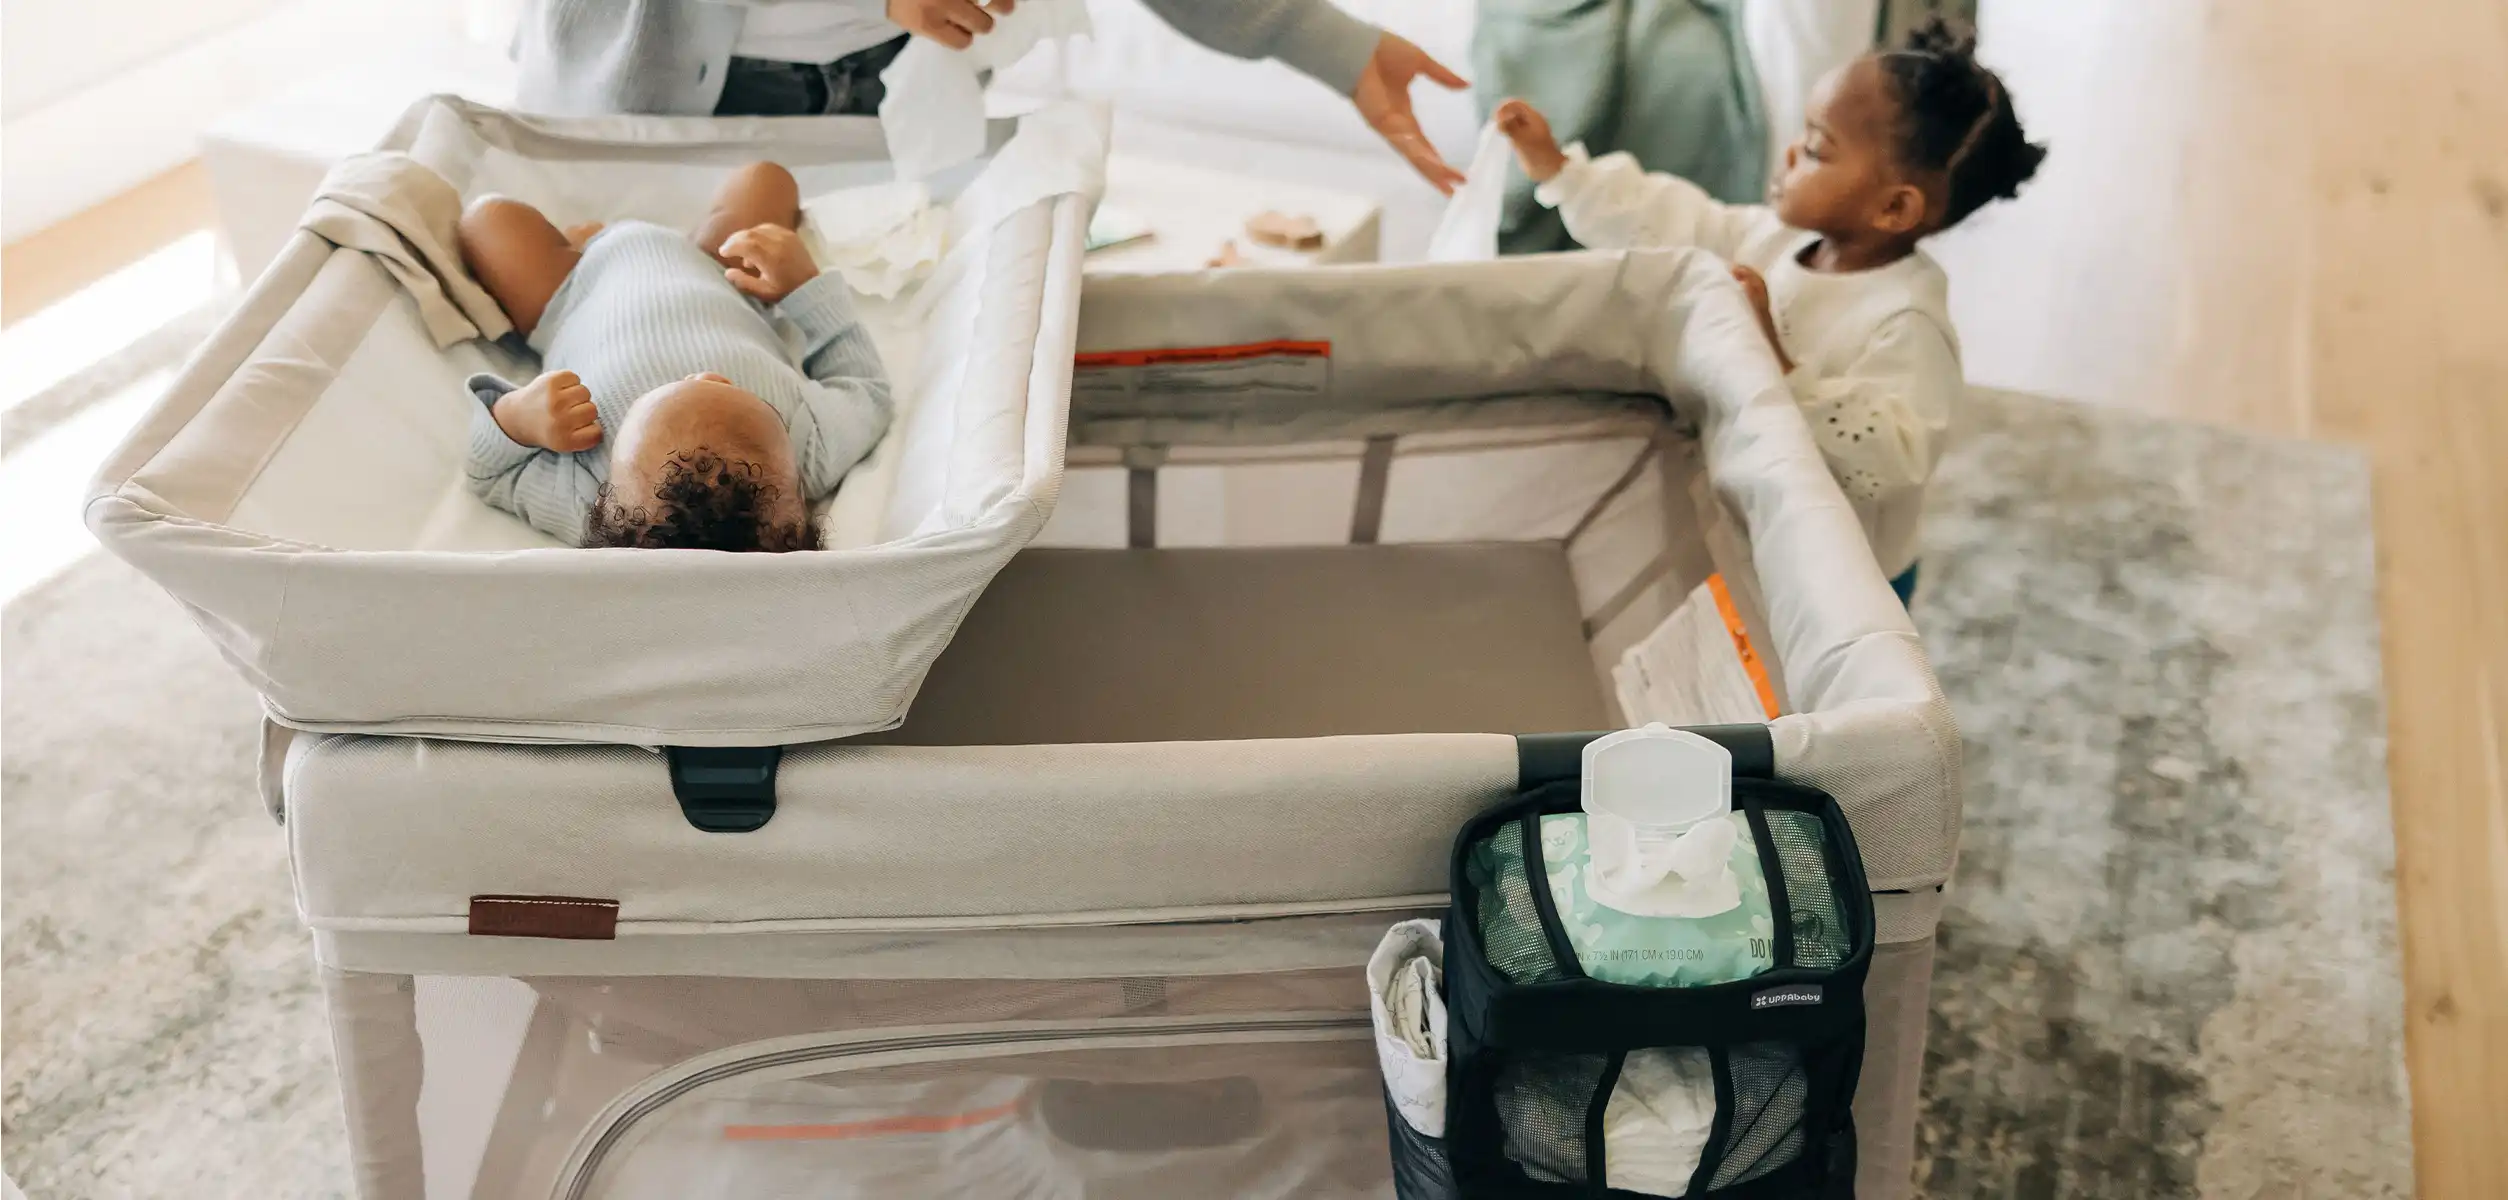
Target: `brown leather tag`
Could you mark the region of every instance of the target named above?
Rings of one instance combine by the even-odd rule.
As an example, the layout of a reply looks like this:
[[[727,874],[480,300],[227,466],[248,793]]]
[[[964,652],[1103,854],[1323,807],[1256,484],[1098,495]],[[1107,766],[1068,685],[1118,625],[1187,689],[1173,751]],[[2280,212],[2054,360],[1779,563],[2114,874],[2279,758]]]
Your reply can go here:
[[[482,895],[469,898],[468,933],[475,936],[527,937],[578,940],[615,940],[619,901],[550,896]]]

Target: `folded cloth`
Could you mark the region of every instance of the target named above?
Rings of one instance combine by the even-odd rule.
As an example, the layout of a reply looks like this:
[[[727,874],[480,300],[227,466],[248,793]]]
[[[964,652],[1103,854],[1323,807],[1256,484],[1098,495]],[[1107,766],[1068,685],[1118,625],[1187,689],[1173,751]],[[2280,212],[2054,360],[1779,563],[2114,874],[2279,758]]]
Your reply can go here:
[[[1505,197],[1515,160],[1512,144],[1492,120],[1483,127],[1467,171],[1465,183],[1451,195],[1425,254],[1427,261],[1476,261],[1496,258]]]
[[[934,205],[928,185],[915,179],[843,189],[803,200],[800,238],[820,269],[839,272],[857,293],[889,300],[926,275],[943,254],[948,214]]]
[[[414,300],[438,349],[472,338],[499,339],[514,328],[497,303],[466,271],[459,254],[457,228],[462,209],[461,194],[438,173],[403,153],[377,152],[353,156],[336,165],[325,178],[300,225],[336,246],[373,255]]]
[[[1442,942],[1437,921],[1411,920],[1390,928],[1369,960],[1367,971],[1376,1046],[1387,1094],[1406,1124],[1427,1137],[1440,1138],[1444,1135],[1447,1055],[1447,1012],[1442,999]]]

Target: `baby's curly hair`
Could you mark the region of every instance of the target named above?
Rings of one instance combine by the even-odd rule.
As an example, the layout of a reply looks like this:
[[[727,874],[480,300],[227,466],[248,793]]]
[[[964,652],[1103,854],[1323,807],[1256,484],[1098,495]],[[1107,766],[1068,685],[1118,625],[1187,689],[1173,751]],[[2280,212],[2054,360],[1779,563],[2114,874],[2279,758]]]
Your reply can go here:
[[[665,466],[663,478],[647,506],[628,507],[616,500],[608,483],[602,485],[589,512],[582,546],[589,548],[685,548],[745,552],[786,552],[818,549],[821,532],[816,518],[807,515],[799,522],[773,520],[770,516],[782,494],[780,485],[762,478],[756,463],[726,459],[710,451],[698,450],[675,455]]]
[[[2028,142],[2002,79],[1976,60],[1974,30],[1937,16],[1912,31],[1903,45],[1876,56],[1900,103],[1899,151],[1902,162],[1917,170],[1942,172],[1947,180],[1946,210],[1940,228],[1954,226],[1991,200],[2015,197],[2021,185],[2033,176],[2046,155],[2045,146]]]

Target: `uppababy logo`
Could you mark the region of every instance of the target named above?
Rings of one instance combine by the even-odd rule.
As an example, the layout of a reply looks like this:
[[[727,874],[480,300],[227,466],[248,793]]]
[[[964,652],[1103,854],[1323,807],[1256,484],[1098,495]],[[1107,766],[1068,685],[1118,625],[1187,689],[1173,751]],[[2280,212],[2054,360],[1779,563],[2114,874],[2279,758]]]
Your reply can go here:
[[[1772,989],[1755,993],[1751,996],[1750,1007],[1754,1010],[1783,1006],[1817,1005],[1823,1003],[1823,988],[1818,985],[1800,985]]]

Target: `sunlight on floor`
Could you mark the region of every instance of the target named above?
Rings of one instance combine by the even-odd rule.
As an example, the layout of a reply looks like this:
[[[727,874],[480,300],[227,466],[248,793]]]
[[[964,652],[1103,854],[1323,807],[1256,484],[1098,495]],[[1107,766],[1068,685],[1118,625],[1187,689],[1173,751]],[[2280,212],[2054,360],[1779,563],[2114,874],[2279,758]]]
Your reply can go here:
[[[10,410],[112,359],[166,324],[212,301],[217,287],[215,238],[204,229],[185,236],[0,331],[0,411]],[[174,374],[170,367],[151,372],[88,405],[20,445],[9,445],[0,461],[0,526],[10,531],[0,555],[0,604],[52,577],[96,547],[80,516],[89,479],[164,391]]]
[[[216,288],[216,244],[210,230],[195,231],[54,304],[0,330],[0,412],[10,409],[117,353],[172,320],[209,302]]]
[[[170,368],[154,372],[43,433],[0,463],[0,519],[9,530],[5,553],[0,553],[0,604],[44,582],[98,546],[85,527],[81,511],[90,479],[163,393],[174,375]]]

